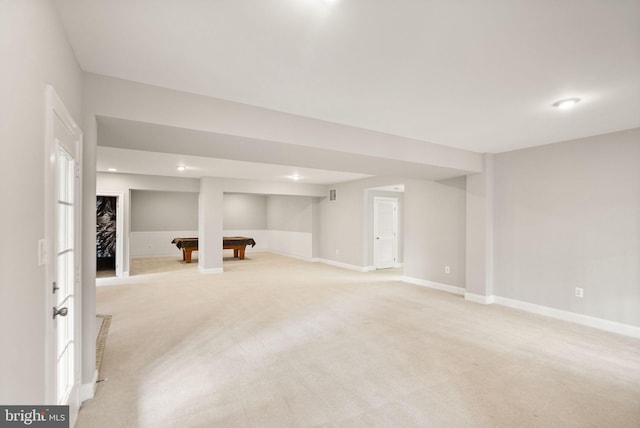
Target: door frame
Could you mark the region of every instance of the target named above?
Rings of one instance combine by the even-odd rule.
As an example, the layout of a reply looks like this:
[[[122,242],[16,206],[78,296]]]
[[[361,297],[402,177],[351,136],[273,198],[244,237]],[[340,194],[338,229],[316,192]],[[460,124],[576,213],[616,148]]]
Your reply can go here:
[[[96,193],[96,198],[100,196],[116,197],[116,271],[116,278],[122,278],[124,275],[124,261],[123,228],[124,216],[123,218],[124,193],[116,191],[104,191],[98,190]]]
[[[393,268],[398,266],[398,231],[399,227],[398,220],[398,198],[379,196],[373,196],[373,219],[372,223],[373,229],[372,235],[373,241],[372,240],[373,250],[373,265],[374,269],[380,269],[378,266],[377,247],[376,242],[376,233],[378,218],[378,208],[377,203],[382,201],[391,202],[394,204],[393,224],[394,232],[393,244],[394,264]]]
[[[41,260],[45,265],[45,283],[43,288],[45,305],[45,345],[45,400],[47,404],[57,404],[56,365],[56,347],[52,311],[55,304],[55,297],[52,291],[53,283],[56,279],[55,263],[56,258],[55,235],[55,212],[57,199],[56,188],[56,156],[58,144],[55,138],[54,124],[56,117],[77,137],[73,148],[75,165],[74,184],[74,301],[73,306],[74,334],[74,353],[73,386],[70,398],[70,417],[71,427],[75,422],[80,402],[81,369],[82,363],[81,355],[82,343],[81,325],[82,309],[81,301],[82,227],[82,148],[83,134],[55,90],[51,85],[47,85],[45,92],[45,163],[44,167],[45,177],[45,208],[44,212],[45,236],[41,250]]]

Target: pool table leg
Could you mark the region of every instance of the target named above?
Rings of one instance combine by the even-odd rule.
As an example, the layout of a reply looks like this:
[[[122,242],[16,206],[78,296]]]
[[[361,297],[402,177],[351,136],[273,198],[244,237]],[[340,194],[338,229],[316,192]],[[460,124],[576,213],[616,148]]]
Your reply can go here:
[[[184,259],[186,263],[191,263],[191,257],[192,249],[185,249],[183,250],[184,254]]]

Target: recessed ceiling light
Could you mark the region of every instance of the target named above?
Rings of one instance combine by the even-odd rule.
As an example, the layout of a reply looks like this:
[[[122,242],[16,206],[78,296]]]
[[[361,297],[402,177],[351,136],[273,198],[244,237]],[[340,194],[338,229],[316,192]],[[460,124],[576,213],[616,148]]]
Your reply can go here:
[[[553,102],[553,106],[561,109],[570,109],[576,105],[580,100],[580,98],[569,98],[561,100],[560,100],[554,103]]]
[[[107,171],[110,172],[117,172],[117,169],[115,168],[108,168]]]
[[[291,179],[293,179],[291,180],[297,181],[301,179],[303,177],[297,174],[293,174],[293,175],[286,177]]]
[[[186,167],[182,165],[179,165],[177,168],[178,171],[182,172],[186,170]]]

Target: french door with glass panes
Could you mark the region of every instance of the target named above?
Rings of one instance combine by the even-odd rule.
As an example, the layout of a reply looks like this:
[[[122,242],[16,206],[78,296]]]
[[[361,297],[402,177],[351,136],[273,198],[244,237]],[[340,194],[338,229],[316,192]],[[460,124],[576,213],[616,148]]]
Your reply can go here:
[[[47,209],[45,213],[47,229],[47,283],[48,300],[50,309],[47,347],[48,351],[48,401],[54,404],[70,406],[70,418],[73,423],[79,407],[80,369],[80,326],[79,299],[81,275],[80,265],[81,219],[80,165],[82,134],[52,87],[48,87],[47,136],[48,155],[47,177]]]

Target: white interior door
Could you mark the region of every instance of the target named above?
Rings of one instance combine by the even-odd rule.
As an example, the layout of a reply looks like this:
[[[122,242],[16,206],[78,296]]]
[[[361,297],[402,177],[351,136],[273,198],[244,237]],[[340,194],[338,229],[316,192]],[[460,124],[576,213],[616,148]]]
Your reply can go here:
[[[46,260],[47,266],[47,292],[49,296],[47,300],[50,304],[47,352],[50,365],[48,369],[48,401],[58,405],[70,405],[70,422],[74,422],[79,406],[80,366],[80,287],[81,273],[80,266],[81,218],[80,165],[82,133],[73,121],[52,87],[48,87],[47,143],[49,152],[47,172],[48,176],[48,195],[46,216],[48,247]]]
[[[377,269],[390,268],[397,266],[397,199],[393,198],[374,197],[374,264]]]
[[[53,328],[56,341],[55,349],[56,367],[56,404],[68,404],[71,399],[75,382],[74,369],[77,363],[75,357],[76,335],[74,322],[76,315],[75,286],[78,281],[76,277],[78,268],[76,262],[75,233],[76,212],[75,189],[76,162],[72,154],[68,152],[60,140],[56,137],[57,147],[55,158],[56,168],[56,194],[55,225],[55,285],[52,289],[54,299],[53,316]]]

